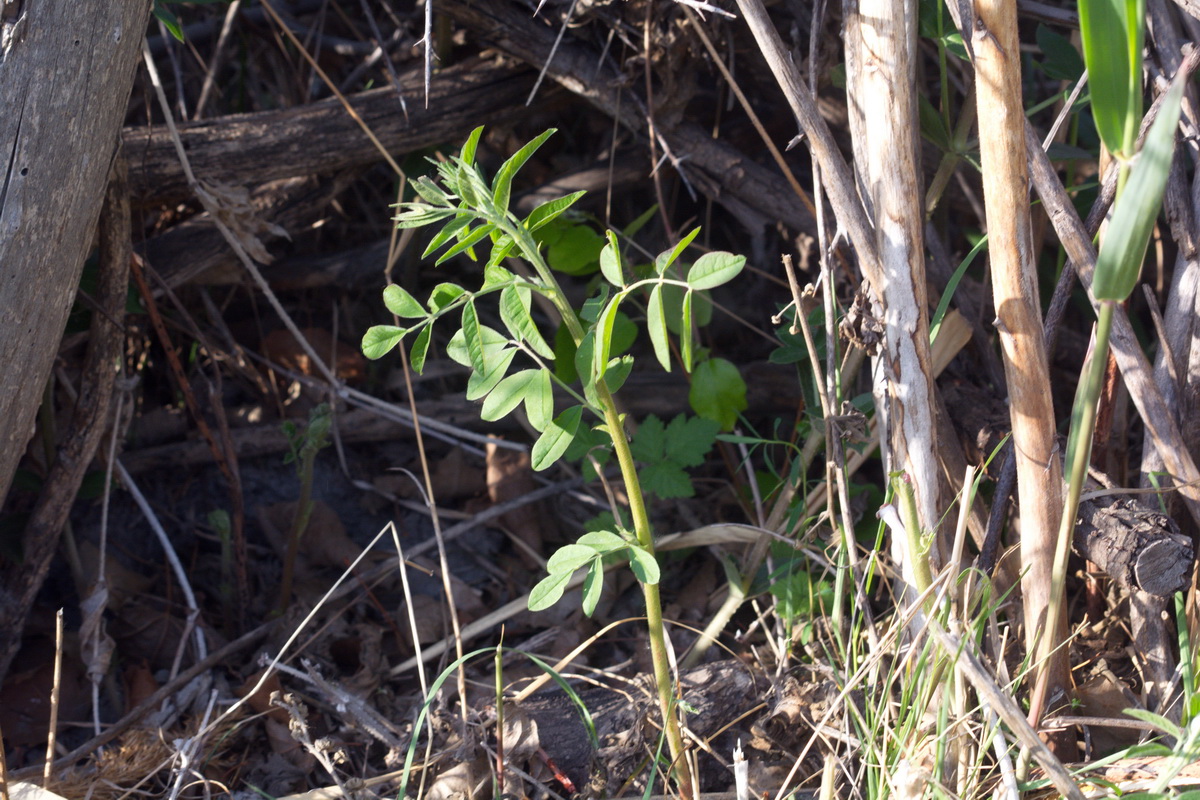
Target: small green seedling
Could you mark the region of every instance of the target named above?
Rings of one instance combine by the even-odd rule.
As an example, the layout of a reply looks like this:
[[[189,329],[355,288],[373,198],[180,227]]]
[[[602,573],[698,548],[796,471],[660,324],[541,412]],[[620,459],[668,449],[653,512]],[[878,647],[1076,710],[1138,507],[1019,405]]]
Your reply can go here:
[[[578,192],[544,203],[521,219],[510,208],[512,178],[554,131],[542,133],[504,162],[490,184],[474,161],[483,128],[472,133],[458,156],[436,163],[437,179],[422,176],[411,184],[420,199],[400,204],[395,223],[405,229],[441,223],[423,255],[438,254],[437,265],[461,254],[477,259],[477,250],[490,250],[483,264],[481,285],[473,290],[450,282],[437,285],[424,305],[399,285],[385,288],[384,304],[404,324],[374,326],[364,334],[363,352],[377,360],[412,335],[410,362],[420,372],[426,359],[434,323],[447,316],[458,321],[446,353],[471,370],[467,399],[482,400],[481,418],[494,422],[522,405],[531,426],[540,433],[531,450],[532,468],[543,471],[561,458],[578,434],[589,426],[610,438],[628,498],[634,529],[591,532],[551,557],[550,576],[531,593],[530,608],[545,608],[557,600],[575,570],[588,566],[584,606],[593,610],[599,596],[602,558],[624,554],[643,587],[655,677],[673,763],[682,764],[683,740],[674,706],[658,586],[659,572],[640,476],[613,394],[626,381],[634,361],[613,345],[622,304],[634,300],[644,301],[646,326],[656,359],[668,371],[672,363],[664,295],[672,287],[681,293],[678,347],[683,369],[691,371],[696,360],[692,312],[701,294],[729,282],[742,271],[746,258],[723,252],[705,253],[687,268],[682,279],[670,276],[699,229],[657,257],[648,277],[637,279],[623,261],[616,233],[608,232],[597,262],[605,283],[578,311],[570,304],[535,234],[564,214],[584,193]],[[566,383],[553,365],[555,353],[531,314],[531,299],[535,292],[551,302],[573,344],[576,382]],[[482,300],[494,297],[502,330],[487,325],[481,312]],[[503,266],[507,258],[522,258],[532,269],[532,277],[520,276]],[[674,772],[685,799],[694,794],[685,769]],[[565,409],[556,409],[553,390],[557,384],[573,399]]]
[[[301,484],[301,490],[287,543],[287,552],[285,557],[278,610],[281,614],[286,610],[291,599],[294,568],[300,539],[307,527],[313,507],[312,494],[314,464],[317,453],[329,444],[329,433],[333,422],[329,404],[322,403],[311,410],[307,427],[302,430],[292,421],[285,422],[282,427],[289,444],[289,452],[285,455],[284,463],[295,463],[297,474]]]

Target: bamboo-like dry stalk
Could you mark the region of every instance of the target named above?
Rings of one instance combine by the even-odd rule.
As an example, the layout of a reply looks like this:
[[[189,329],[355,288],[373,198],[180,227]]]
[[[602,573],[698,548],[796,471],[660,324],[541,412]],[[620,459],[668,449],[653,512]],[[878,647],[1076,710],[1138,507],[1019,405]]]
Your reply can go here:
[[[981,156],[994,300],[1010,399],[1010,412],[1016,456],[1020,510],[1022,579],[1027,651],[1039,659],[1035,674],[1046,673],[1049,698],[1068,683],[1067,652],[1057,647],[1065,635],[1065,614],[1047,621],[1056,536],[1062,509],[1062,470],[1057,450],[1055,424],[1032,245],[1019,53],[1015,0],[975,0],[976,20],[968,34],[974,50],[979,119],[987,122],[979,126]],[[1044,709],[1030,708],[1031,721],[1036,724]]]
[[[856,168],[868,208],[874,219],[874,240],[886,289],[883,297],[886,330],[883,363],[888,399],[889,468],[905,471],[912,483],[922,530],[935,531],[941,514],[935,404],[923,246],[923,198],[917,161],[919,140],[915,64],[917,8],[915,0],[859,0],[857,13],[847,13],[846,42],[848,77],[852,86],[852,118],[859,117],[862,124],[853,126]],[[906,554],[906,563],[921,554]]]

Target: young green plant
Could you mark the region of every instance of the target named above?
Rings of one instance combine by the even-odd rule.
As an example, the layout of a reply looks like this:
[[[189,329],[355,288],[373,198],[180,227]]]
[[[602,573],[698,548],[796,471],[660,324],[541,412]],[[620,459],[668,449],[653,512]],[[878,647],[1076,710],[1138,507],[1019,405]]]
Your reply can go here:
[[[1092,291],[1099,306],[1094,345],[1084,368],[1074,401],[1066,458],[1067,492],[1053,565],[1049,619],[1055,619],[1064,600],[1065,581],[1073,528],[1087,472],[1099,398],[1107,362],[1113,310],[1130,296],[1138,281],[1148,242],[1160,209],[1171,162],[1186,76],[1178,75],[1170,88],[1147,135],[1141,152],[1134,159],[1134,149],[1142,112],[1141,59],[1145,10],[1143,0],[1080,0],[1080,14],[1085,58],[1092,87],[1093,116],[1104,144],[1118,160],[1118,196],[1097,260]],[[1036,717],[1045,695],[1045,672],[1041,670],[1030,705]],[[1041,662],[1059,642],[1044,641],[1040,649]]]
[[[284,422],[283,429],[289,444],[289,451],[285,458],[285,463],[295,463],[301,489],[287,542],[287,549],[284,562],[278,610],[281,614],[285,612],[291,599],[294,570],[300,539],[307,529],[313,506],[312,498],[313,472],[317,453],[329,444],[328,438],[332,422],[331,410],[328,404],[322,403],[311,410],[308,424],[302,432],[292,421]]]
[[[474,159],[483,128],[471,133],[458,156],[436,163],[437,179],[422,176],[411,184],[419,199],[401,204],[395,222],[403,229],[443,223],[424,252],[425,257],[441,251],[437,265],[463,253],[475,259],[475,249],[490,247],[479,289],[471,290],[453,283],[437,284],[424,306],[398,284],[384,289],[384,304],[409,326],[379,325],[367,330],[362,345],[367,358],[378,359],[415,334],[409,357],[419,372],[426,358],[435,321],[454,315],[459,324],[447,347],[448,356],[471,369],[466,398],[482,401],[481,417],[494,422],[522,405],[531,426],[540,433],[531,450],[532,468],[542,471],[561,458],[581,428],[585,411],[599,420],[596,430],[610,437],[626,493],[633,528],[590,532],[556,552],[548,562],[549,575],[532,590],[528,605],[533,611],[549,607],[560,599],[573,572],[587,566],[582,607],[590,615],[599,599],[605,557],[625,557],[643,588],[654,676],[679,793],[691,799],[694,790],[683,760],[683,739],[674,702],[658,583],[660,575],[651,528],[633,452],[613,396],[629,375],[634,358],[614,352],[613,331],[623,301],[644,296],[647,330],[656,358],[665,370],[672,367],[663,292],[672,286],[683,292],[679,350],[685,370],[691,370],[695,358],[692,313],[696,295],[730,281],[743,269],[745,258],[724,252],[706,253],[691,264],[682,280],[667,275],[699,232],[697,228],[657,258],[647,277],[637,279],[622,261],[616,234],[609,232],[598,262],[605,284],[578,312],[570,303],[533,234],[569,209],[585,193],[581,191],[539,205],[522,220],[509,209],[513,176],[554,131],[542,133],[505,161],[489,185]],[[556,357],[530,312],[534,292],[549,300],[574,344],[579,388],[564,382],[549,364]],[[504,331],[487,326],[480,315],[480,300],[494,295]],[[526,278],[502,266],[509,257],[523,259],[533,270]],[[553,389],[557,383],[573,400],[568,407],[556,413]],[[509,373],[519,354],[531,365]]]

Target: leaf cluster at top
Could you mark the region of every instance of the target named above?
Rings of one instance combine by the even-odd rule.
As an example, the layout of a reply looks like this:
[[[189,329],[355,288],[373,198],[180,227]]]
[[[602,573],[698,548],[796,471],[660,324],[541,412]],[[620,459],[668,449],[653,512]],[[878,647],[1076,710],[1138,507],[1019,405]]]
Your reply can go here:
[[[724,252],[706,252],[687,267],[683,280],[668,274],[697,236],[698,228],[656,258],[647,278],[635,278],[623,262],[617,235],[609,230],[596,261],[606,284],[577,311],[568,302],[548,262],[537,233],[555,221],[583,195],[581,191],[541,204],[522,219],[509,210],[514,175],[554,131],[539,135],[504,162],[490,184],[474,161],[482,130],[473,131],[459,155],[435,164],[436,176],[426,176],[411,182],[418,199],[400,204],[395,223],[404,228],[442,224],[423,252],[440,264],[462,253],[476,259],[476,249],[491,247],[482,268],[483,283],[474,291],[452,282],[437,284],[424,304],[398,284],[384,289],[384,305],[404,324],[372,326],[363,337],[363,352],[376,360],[415,334],[409,357],[418,373],[424,367],[434,322],[454,312],[460,322],[447,347],[448,356],[471,370],[466,397],[482,401],[481,418],[495,422],[522,405],[532,427],[540,434],[530,454],[534,469],[545,469],[562,456],[579,431],[585,409],[604,419],[606,397],[618,390],[632,369],[633,357],[621,354],[628,343],[629,318],[621,312],[622,303],[633,296],[645,302],[645,322],[656,360],[669,371],[672,363],[671,334],[677,336],[679,359],[689,373],[696,362],[693,312],[708,305],[702,294],[729,281],[743,269],[745,258]],[[698,375],[706,399],[695,400],[724,427],[731,427],[738,411],[745,408],[745,387],[732,364],[707,359]],[[553,303],[573,346],[572,371],[552,366],[564,349],[551,347],[530,312],[534,292]],[[481,318],[479,300],[495,294],[503,331],[489,326]],[[520,276],[502,265],[508,257],[520,257],[533,267],[533,275]],[[575,402],[562,411],[555,408],[554,386],[564,388]],[[533,364],[512,370],[518,354]],[[567,271],[582,269],[584,265],[570,263]],[[561,231],[547,242],[561,241]]]

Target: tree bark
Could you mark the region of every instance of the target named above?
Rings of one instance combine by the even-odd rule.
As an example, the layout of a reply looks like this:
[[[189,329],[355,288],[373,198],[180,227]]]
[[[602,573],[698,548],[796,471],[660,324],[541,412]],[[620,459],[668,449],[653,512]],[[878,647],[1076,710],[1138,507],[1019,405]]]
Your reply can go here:
[[[0,20],[0,142],[0,252],[0,396],[0,498],[6,494],[16,466],[26,446],[92,240],[129,95],[150,8],[149,0],[22,0],[16,12]]]

